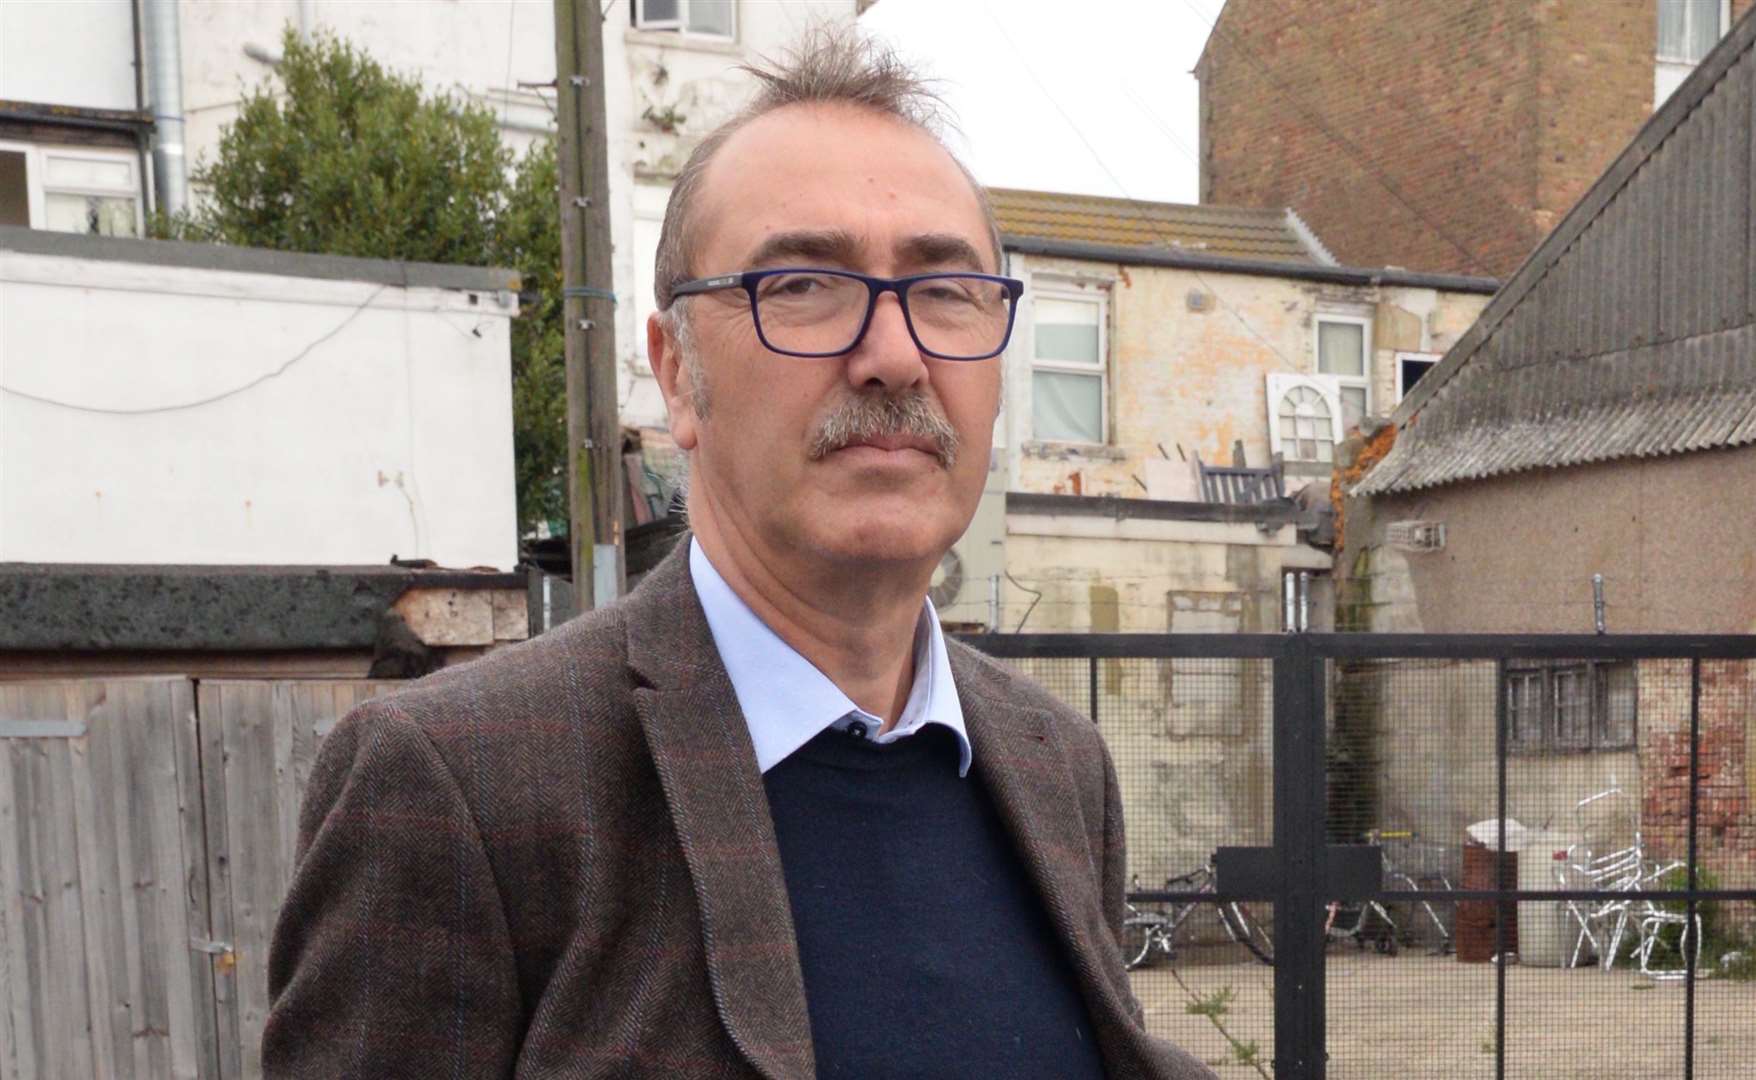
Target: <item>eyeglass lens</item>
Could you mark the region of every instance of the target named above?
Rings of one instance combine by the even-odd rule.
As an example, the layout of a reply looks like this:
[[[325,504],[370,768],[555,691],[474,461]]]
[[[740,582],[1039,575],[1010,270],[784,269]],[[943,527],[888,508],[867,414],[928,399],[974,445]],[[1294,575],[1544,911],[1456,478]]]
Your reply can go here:
[[[782,351],[817,354],[838,354],[851,349],[865,319],[870,295],[868,287],[861,279],[821,273],[791,273],[764,278],[756,287],[756,319],[770,347]],[[919,345],[928,352],[951,358],[974,358],[993,354],[1003,345],[1010,319],[1010,296],[1003,284],[977,277],[945,275],[914,282],[906,290],[906,306]]]

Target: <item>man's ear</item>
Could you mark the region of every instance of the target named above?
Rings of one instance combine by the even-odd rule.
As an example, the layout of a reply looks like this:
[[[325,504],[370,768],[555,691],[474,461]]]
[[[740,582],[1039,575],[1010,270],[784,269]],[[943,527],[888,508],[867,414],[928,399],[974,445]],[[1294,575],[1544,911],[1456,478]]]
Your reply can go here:
[[[671,435],[681,450],[693,450],[698,440],[694,389],[677,340],[669,331],[662,317],[656,313],[649,316],[647,327],[648,357],[651,368],[667,406]]]

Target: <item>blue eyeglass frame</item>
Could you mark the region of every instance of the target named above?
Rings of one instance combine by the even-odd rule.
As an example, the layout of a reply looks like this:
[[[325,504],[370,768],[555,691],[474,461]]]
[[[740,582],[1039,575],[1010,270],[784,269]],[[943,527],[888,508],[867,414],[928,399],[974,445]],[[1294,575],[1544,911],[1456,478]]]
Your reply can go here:
[[[1014,328],[1019,301],[1024,290],[1024,282],[1018,279],[984,273],[945,271],[894,278],[886,278],[849,271],[816,267],[789,267],[746,271],[691,280],[672,288],[672,298],[741,287],[748,296],[753,323],[763,347],[780,354],[805,358],[828,358],[846,355],[859,347],[869,329],[879,296],[887,291],[896,295],[910,335],[916,346],[923,354],[939,359],[956,362],[987,360],[1004,352]],[[832,352],[803,352],[775,347],[768,340],[762,328],[756,289],[761,281],[774,276],[802,273],[834,276],[863,282],[868,288],[867,309],[853,340],[845,349]],[[991,352],[975,356],[952,356],[929,349],[921,341],[913,323],[905,291],[918,282],[946,278],[974,278],[997,283],[1005,288],[1009,299],[1007,327],[998,347]]]

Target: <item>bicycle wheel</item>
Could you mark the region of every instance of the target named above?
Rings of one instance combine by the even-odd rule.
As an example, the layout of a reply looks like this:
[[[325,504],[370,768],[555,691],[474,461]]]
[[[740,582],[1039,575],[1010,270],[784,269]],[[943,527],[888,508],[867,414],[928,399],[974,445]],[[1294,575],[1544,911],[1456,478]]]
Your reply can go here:
[[[1134,970],[1150,963],[1156,951],[1154,947],[1157,942],[1157,932],[1163,921],[1162,917],[1151,915],[1135,915],[1124,920],[1120,942],[1123,962],[1126,970]]]
[[[1223,924],[1232,938],[1242,944],[1263,964],[1273,965],[1273,941],[1266,927],[1240,902],[1219,905],[1219,911]]]

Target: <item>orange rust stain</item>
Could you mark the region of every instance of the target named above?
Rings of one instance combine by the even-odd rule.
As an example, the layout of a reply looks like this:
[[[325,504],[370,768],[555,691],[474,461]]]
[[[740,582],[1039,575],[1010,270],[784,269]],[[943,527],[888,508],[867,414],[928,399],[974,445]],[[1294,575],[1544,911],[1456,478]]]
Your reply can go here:
[[[1074,495],[1083,495],[1083,474],[1077,471],[1074,471],[1068,475],[1068,480]]]
[[[1353,464],[1345,468],[1338,468],[1332,473],[1331,502],[1335,519],[1335,546],[1338,551],[1344,547],[1345,530],[1344,509],[1344,496],[1345,488],[1359,482],[1369,470],[1391,452],[1399,430],[1395,424],[1388,424],[1370,439],[1356,456]]]
[[[1125,288],[1132,288],[1132,283],[1131,276],[1125,266],[1118,266],[1118,272],[1120,281]]]

